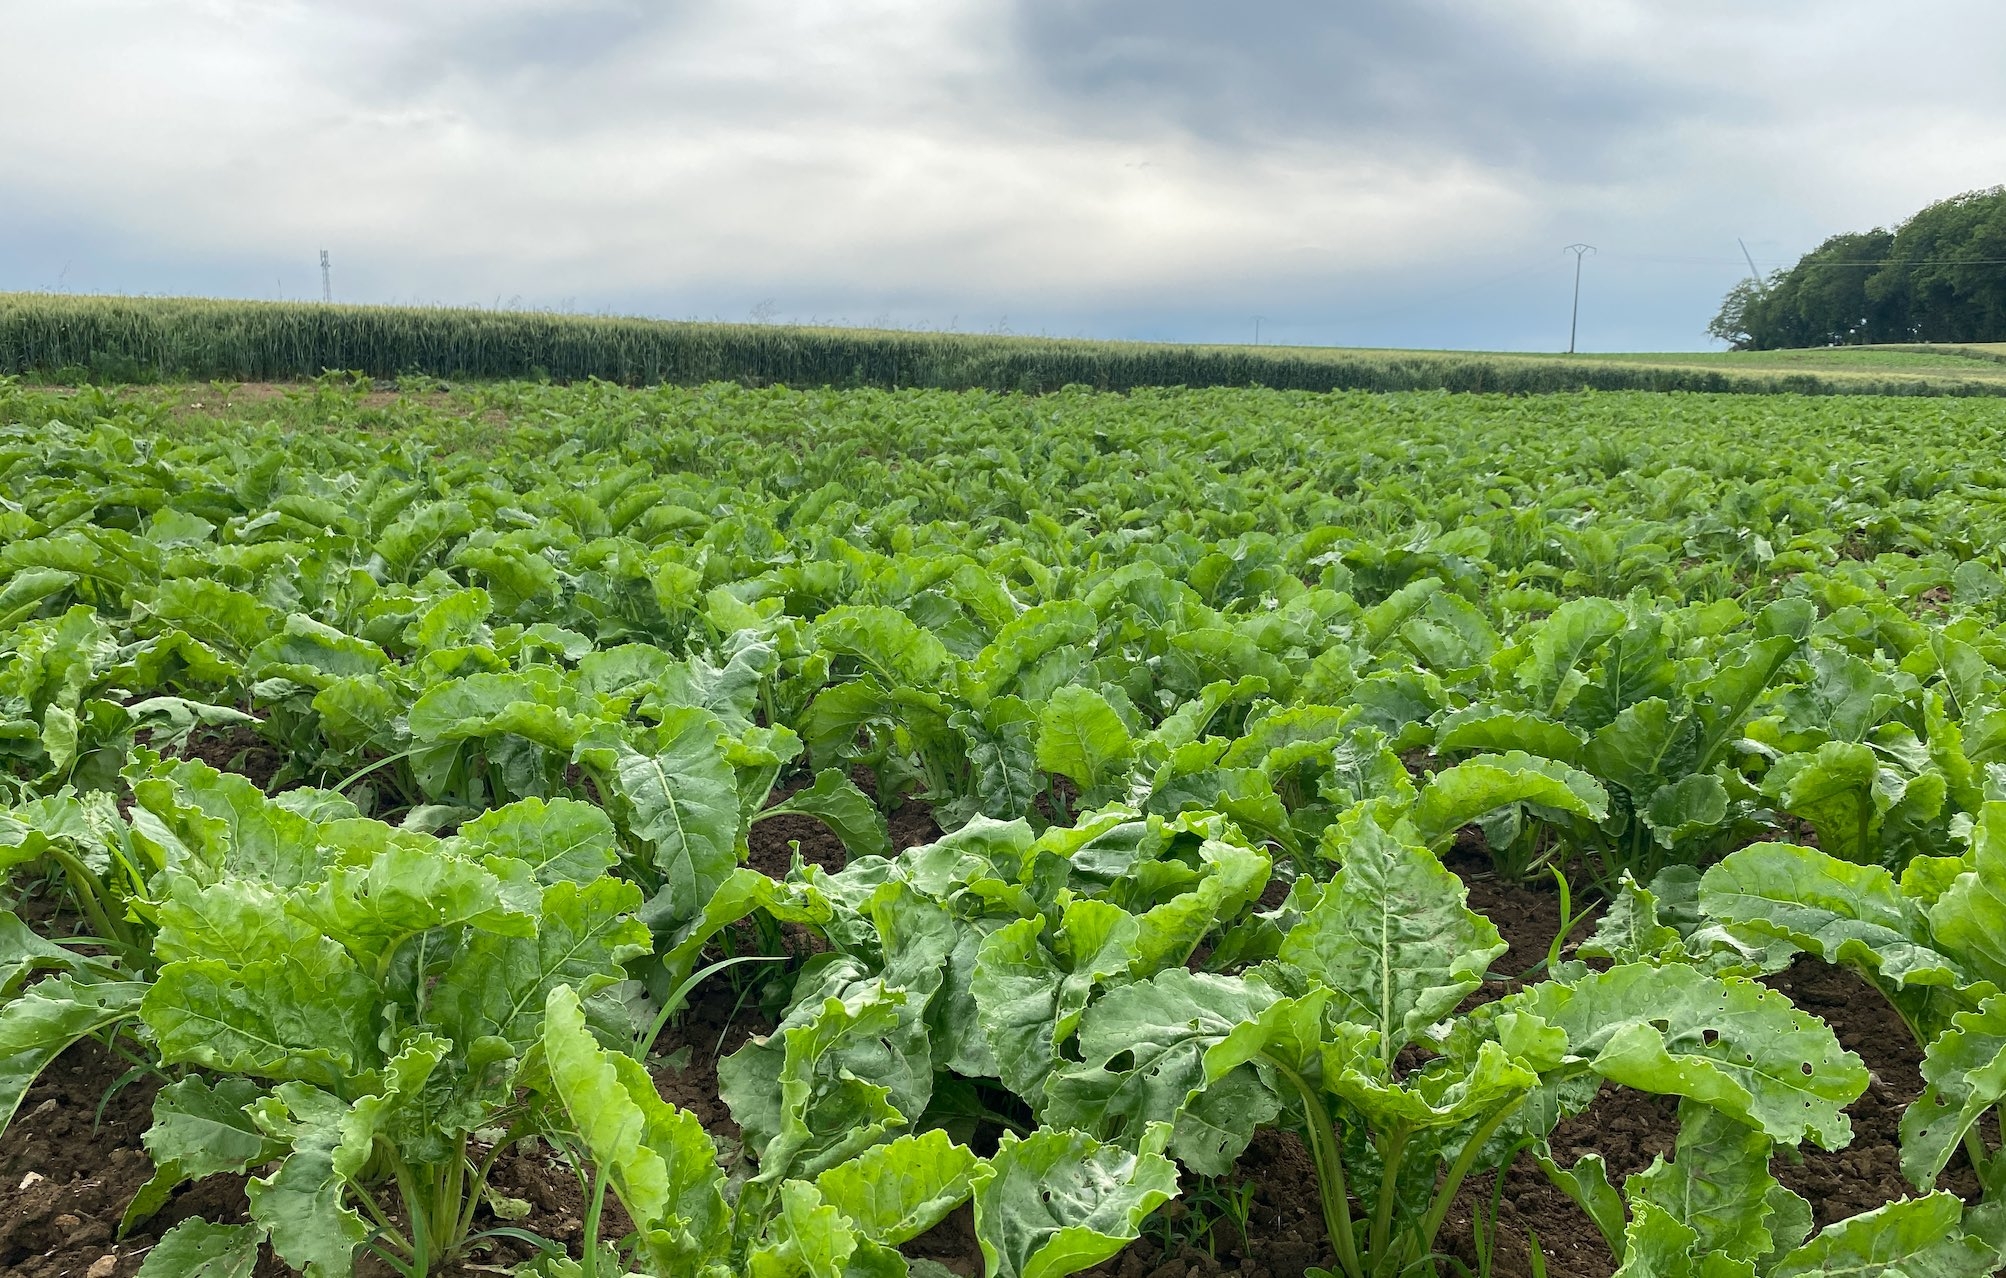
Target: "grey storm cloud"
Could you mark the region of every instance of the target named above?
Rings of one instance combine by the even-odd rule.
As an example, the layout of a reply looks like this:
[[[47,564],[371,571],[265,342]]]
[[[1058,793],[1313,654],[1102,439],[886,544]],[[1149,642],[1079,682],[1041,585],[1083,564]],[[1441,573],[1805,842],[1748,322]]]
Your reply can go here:
[[[0,0],[0,288],[307,296],[317,290],[316,250],[331,250],[343,299],[522,304],[680,316],[793,318],[1180,339],[1244,340],[1260,315],[1265,340],[1517,348],[1564,341],[1571,240],[1597,244],[1582,305],[1590,347],[1691,348],[1740,266],[1737,237],[1774,265],[1834,232],[1893,221],[1932,199],[2005,180],[2005,10],[1979,0],[1940,0],[1923,12],[1854,0],[1785,0],[1758,8],[1719,0],[1415,0],[1394,5],[1277,0],[462,0]]]
[[[1397,154],[1478,155],[1487,163],[1561,174],[1623,162],[1629,136],[1701,108],[1718,111],[1730,105],[1721,98],[1698,99],[1678,66],[1646,66],[1557,39],[1547,23],[1526,21],[1524,8],[1422,0],[1399,4],[1255,3],[1226,6],[1199,0],[1119,0],[1098,6],[1038,0],[1018,12],[1026,66],[1043,84],[1081,106],[1175,121],[1180,127],[1224,145],[1259,145],[1280,136],[1305,141],[1351,139]]]

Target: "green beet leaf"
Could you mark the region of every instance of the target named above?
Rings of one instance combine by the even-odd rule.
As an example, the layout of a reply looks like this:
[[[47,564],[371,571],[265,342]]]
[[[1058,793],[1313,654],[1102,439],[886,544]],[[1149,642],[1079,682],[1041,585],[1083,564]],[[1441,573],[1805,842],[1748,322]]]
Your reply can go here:
[[[892,683],[927,688],[953,659],[939,639],[894,609],[880,606],[846,605],[830,609],[815,620],[814,641],[828,652],[855,658],[878,671]]]
[[[1738,850],[1710,869],[1700,880],[1701,911],[1733,930],[1761,940],[1781,940],[1808,950],[1828,962],[1850,966],[1890,989],[1963,984],[1968,979],[1960,964],[1940,948],[1925,913],[1883,868],[1844,861],[1815,849],[1781,843],[1762,843]]]
[[[1188,961],[1208,934],[1233,920],[1258,900],[1268,882],[1273,867],[1267,855],[1233,842],[1209,838],[1199,847],[1199,864],[1208,872],[1189,889],[1146,909],[1138,919],[1132,967],[1139,974]]]
[[[799,922],[827,926],[832,912],[824,899],[795,906],[791,888],[749,867],[740,866],[731,872],[695,918],[677,919],[679,907],[673,898],[662,900],[663,919],[668,935],[668,946],[662,957],[669,990],[681,984],[695,968],[705,946],[723,929],[760,909]],[[652,923],[652,907],[643,907],[643,917]]]
[[[592,771],[615,816],[628,835],[648,846],[649,867],[669,894],[675,919],[693,918],[738,863],[739,798],[735,775],[722,750],[723,725],[709,712],[693,708],[673,708],[656,731],[653,750],[644,753],[609,727],[598,729],[578,744],[575,759]]]
[[[761,1184],[813,1175],[887,1139],[920,1118],[933,1087],[933,1067],[921,1009],[904,991],[886,988],[882,981],[857,979],[856,971],[838,964],[818,974],[819,987],[800,998],[772,1037],[752,1041],[719,1064],[720,1093],[744,1131],[746,1145],[758,1157]]]
[[[25,978],[34,972],[46,970],[86,971],[98,966],[85,957],[62,946],[46,940],[11,911],[0,911],[0,999],[9,998],[18,991]]]
[[[240,1172],[278,1156],[285,1148],[259,1129],[246,1109],[263,1094],[255,1084],[242,1078],[222,1078],[212,1085],[195,1075],[170,1084],[155,1095],[152,1124],[142,1138],[156,1171],[127,1207],[120,1226],[121,1234],[165,1205],[173,1190],[187,1181],[222,1172]]]
[[[948,716],[948,724],[962,737],[970,772],[970,792],[961,798],[974,806],[972,810],[993,819],[1010,820],[1028,815],[1039,788],[1035,743],[1038,726],[1037,712],[1017,697],[997,697],[978,711],[958,710]],[[952,811],[956,805],[948,803],[942,810]]]
[[[1135,1150],[1100,1143],[1080,1132],[1045,1128],[1022,1140],[1008,1133],[990,1164],[994,1174],[974,1190],[975,1231],[991,1278],[1059,1278],[1110,1259],[1138,1235],[1143,1219],[1177,1193],[1177,1169],[1162,1154],[1170,1132],[1160,1125],[1140,1134]]]
[[[406,718],[411,735],[420,742],[450,742],[512,734],[553,751],[570,752],[589,726],[593,708],[587,698],[570,685],[558,672],[545,666],[518,673],[478,673],[434,685],[412,704]]]
[[[1325,1089],[1354,1106],[1377,1131],[1446,1128],[1507,1113],[1539,1083],[1539,1077],[1496,1042],[1481,1043],[1473,1062],[1450,1062],[1394,1080],[1373,1048],[1377,1046],[1370,1035],[1339,1034],[1322,1046],[1322,1063]]]
[[[460,825],[452,849],[472,861],[488,855],[515,859],[529,865],[539,882],[547,884],[563,879],[586,885],[602,876],[618,861],[615,828],[602,809],[579,800],[528,798],[485,813]]]
[[[967,690],[971,701],[982,706],[994,697],[1014,691],[1027,695],[1020,682],[1021,677],[1053,651],[1090,643],[1099,625],[1092,609],[1080,600],[1053,600],[1035,605],[1007,621],[970,664]]]
[[[1625,1257],[1627,1217],[1622,1197],[1610,1182],[1606,1162],[1600,1154],[1588,1153],[1580,1156],[1572,1166],[1562,1168],[1554,1161],[1549,1150],[1537,1144],[1531,1152],[1534,1162],[1553,1184],[1562,1190],[1601,1231],[1612,1252],[1620,1261]]]
[[[382,531],[377,543],[377,559],[387,580],[408,583],[419,569],[434,560],[444,561],[449,557],[452,546],[476,528],[475,516],[465,503],[455,501],[436,501],[413,506]]]
[[[916,1135],[904,1135],[821,1172],[814,1182],[823,1200],[841,1212],[859,1235],[881,1246],[894,1247],[930,1229],[969,1197],[977,1181],[988,1173],[985,1164],[966,1148],[951,1141],[946,1132],[937,1129]]]
[[[696,1117],[661,1100],[648,1073],[633,1058],[602,1050],[589,1032],[577,994],[567,986],[552,988],[545,1004],[541,1039],[555,1089],[588,1153],[627,1209],[641,1235],[641,1250],[667,1273],[721,1274],[729,1252],[730,1226],[715,1146]]]
[[[1995,994],[1973,1011],[1954,1014],[1947,1029],[1929,1042],[1921,1068],[1926,1090],[1904,1111],[1901,1126],[1901,1157],[1903,1174],[1922,1191],[1934,1189],[1936,1178],[1985,1111],[2006,1097],[2006,994]]]
[[[582,887],[564,879],[543,888],[536,930],[532,935],[492,932],[477,933],[458,950],[430,993],[432,1024],[458,1044],[469,1045],[483,1038],[499,1038],[523,1053],[540,1037],[543,1008],[550,991],[561,985],[575,988],[588,997],[618,979],[621,964],[649,952],[649,933],[633,915],[641,900],[638,889],[623,880],[602,877]]]
[[[1084,686],[1066,686],[1056,690],[1040,712],[1035,751],[1037,767],[1051,773],[1066,776],[1079,787],[1086,805],[1108,792],[1112,783],[1125,776],[1135,751],[1130,731],[1100,691]]]
[[[1952,1194],[1938,1193],[1915,1199],[1905,1199],[1833,1224],[1781,1258],[1769,1272],[1766,1278],[1810,1278],[1838,1274],[1868,1278],[1983,1278],[1996,1272],[2000,1256],[1963,1228],[1963,1204]]]
[[[1434,775],[1421,791],[1412,816],[1423,841],[1431,847],[1446,847],[1458,830],[1487,813],[1511,804],[1525,803],[1589,821],[1599,821],[1608,815],[1608,794],[1592,776],[1556,761],[1513,750],[1507,754],[1478,756]]]
[[[437,928],[462,928],[514,937],[535,937],[537,924],[533,913],[516,909],[506,897],[502,881],[484,867],[424,847],[390,847],[364,866],[336,866],[313,894],[295,898],[291,908],[321,932],[344,945],[366,967],[376,967],[406,939]]]
[[[1695,1231],[1694,1247],[1699,1255],[1717,1253],[1742,1262],[1764,1261],[1803,1242],[1803,1235],[1792,1231],[1811,1218],[1808,1205],[1777,1183],[1768,1168],[1774,1143],[1759,1130],[1691,1100],[1681,1102],[1678,1135],[1671,1161],[1658,1157],[1645,1171],[1627,1178],[1624,1189],[1632,1204],[1649,1203]],[[1786,1194],[1796,1202],[1784,1207]]]
[[[198,761],[155,761],[149,769],[142,761],[134,766],[132,823],[134,842],[151,849],[161,862],[210,883],[225,877],[263,879],[282,889],[317,880],[327,860],[317,823],[268,798],[245,776],[220,772]]]
[[[1744,1262],[1734,1267],[1721,1266],[1710,1272],[1703,1272],[1693,1253],[1699,1233],[1652,1203],[1640,1202],[1635,1207],[1623,1237],[1623,1263],[1612,1278],[1755,1278],[1754,1265]]]
[[[1640,815],[1661,847],[1670,848],[1719,828],[1728,817],[1730,798],[1724,782],[1712,774],[1696,773],[1667,784],[1651,792]]]
[[[218,1225],[199,1218],[189,1218],[172,1227],[148,1253],[139,1271],[139,1278],[252,1278],[258,1262],[265,1231],[256,1224]]]
[[[1929,909],[1930,924],[1936,941],[1959,958],[1972,976],[2006,987],[2006,802],[1987,802],[1974,823],[1968,868],[1956,876]]]
[[[1777,634],[1751,641],[1721,662],[1713,674],[1699,681],[1690,689],[1701,730],[1696,771],[1706,771],[1722,758],[1728,746],[1740,732],[1757,701],[1780,676],[1798,650],[1799,639],[1790,634]],[[1786,601],[1771,605],[1771,609],[1792,607],[1809,601]]]
[[[1581,765],[1610,783],[1624,787],[1640,802],[1674,777],[1691,775],[1699,759],[1699,721],[1679,712],[1662,696],[1653,696],[1625,707],[1595,733],[1581,754]]]
[[[802,738],[813,766],[824,769],[841,763],[850,756],[859,733],[865,726],[889,720],[895,713],[889,691],[873,676],[865,676],[823,689],[806,708],[795,725]]]
[[[354,1075],[372,1070],[381,1059],[376,1044],[377,986],[337,947],[323,939],[320,946],[279,958],[261,959],[237,967],[216,959],[183,959],[163,965],[138,1010],[155,1035],[164,1061],[277,1080],[295,1079],[338,1090]]]
[[[268,1176],[251,1178],[246,1187],[252,1219],[266,1230],[274,1253],[312,1278],[344,1278],[352,1272],[354,1252],[369,1232],[360,1214],[344,1201],[348,1181],[360,1173],[369,1153],[374,1134],[365,1123],[350,1122],[351,1107],[330,1094],[302,1083],[286,1083],[251,1110],[260,1128],[291,1150],[278,1168]]]
[[[1817,829],[1819,846],[1840,858],[1859,863],[1877,863],[1883,859],[1875,837],[1879,827],[1875,788],[1879,765],[1871,747],[1853,742],[1829,742],[1812,755],[1791,755],[1777,764],[1765,779],[1764,787],[1784,810],[1811,823]]]
[[[779,1210],[769,1224],[767,1239],[747,1256],[747,1278],[896,1278],[906,1272],[906,1264],[897,1254],[862,1240],[836,1207],[824,1203],[817,1185],[790,1179],[778,1188]]]
[[[391,661],[379,646],[296,612],[285,619],[281,632],[257,644],[246,657],[246,669],[254,679],[280,677],[316,689],[324,688],[341,678],[369,675],[389,665]]]
[[[1335,991],[1334,1014],[1375,1029],[1386,1061],[1480,985],[1489,964],[1507,948],[1493,924],[1466,908],[1467,889],[1427,848],[1407,844],[1368,819],[1334,827],[1326,843],[1342,864],[1319,901],[1283,939],[1279,957]]]
[[[1617,965],[1641,962],[1690,961],[1680,930],[1660,920],[1658,900],[1654,892],[1642,886],[1626,871],[1621,878],[1617,893],[1598,922],[1595,932],[1576,949],[1581,958],[1604,958]]]
[[[0,1007],[0,1130],[10,1123],[29,1087],[47,1064],[79,1039],[138,1012],[148,988],[142,981],[94,981],[62,974],[35,983]]]
[[[841,769],[825,768],[816,775],[813,784],[758,812],[754,820],[786,813],[798,813],[816,817],[839,836],[849,857],[892,855],[893,849],[883,813]]]
[[[1169,1124],[1172,1149],[1185,1164],[1207,1174],[1226,1174],[1258,1126],[1279,1114],[1281,1098],[1263,1076],[1264,1066],[1236,1063],[1215,1079],[1207,1069],[1208,1054],[1280,1000],[1278,995],[1261,981],[1168,969],[1149,980],[1114,989],[1087,1008],[1079,1029],[1080,1064],[1061,1064],[1047,1081],[1043,1117],[1054,1126],[1075,1127],[1106,1137],[1132,1139],[1156,1123]]]
[[[1542,984],[1508,1000],[1515,1008],[1531,1012],[1567,1033],[1569,1051],[1606,1078],[1642,1091],[1691,1097],[1755,1127],[1782,1144],[1811,1139],[1827,1149],[1841,1148],[1852,1136],[1843,1108],[1865,1091],[1869,1075],[1857,1056],[1841,1048],[1829,1027],[1793,1007],[1785,998],[1744,977],[1715,978],[1690,967],[1630,964],[1583,976],[1572,985]]]
[[[1123,978],[1136,964],[1141,923],[1132,915],[1108,902],[1082,898],[1068,904],[1050,948],[1042,942],[1043,918],[1022,919],[996,930],[982,941],[971,982],[971,992],[979,1012],[978,1022],[1005,1083],[1020,1096],[1042,1097],[1045,1081],[1058,1062],[1060,1049],[1070,1042],[1096,987]]]
[[[1439,729],[1434,746],[1437,754],[1498,753],[1519,750],[1567,764],[1578,763],[1583,747],[1582,738],[1569,727],[1534,714],[1486,707],[1452,715]]]
[[[1518,669],[1517,680],[1538,710],[1549,715],[1559,712],[1584,680],[1576,668],[1623,628],[1627,619],[1622,606],[1611,600],[1591,597],[1570,600],[1556,609],[1531,638],[1528,657]]]

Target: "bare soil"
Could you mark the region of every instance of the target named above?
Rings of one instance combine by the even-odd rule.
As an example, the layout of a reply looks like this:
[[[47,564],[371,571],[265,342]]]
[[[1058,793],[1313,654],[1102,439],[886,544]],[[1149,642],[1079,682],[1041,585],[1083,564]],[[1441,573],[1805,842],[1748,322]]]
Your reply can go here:
[[[225,731],[199,731],[191,736],[182,752],[182,757],[201,761],[220,771],[233,772],[246,776],[263,790],[271,791],[273,779],[284,762],[283,755],[248,724],[235,724]]]
[[[782,878],[789,872],[797,843],[802,861],[833,873],[847,865],[847,852],[839,837],[819,819],[800,813],[783,813],[759,819],[752,827],[748,838],[750,854],[747,864],[772,878]],[[902,797],[886,818],[894,851],[929,844],[942,836],[927,804],[908,796]],[[769,806],[783,801],[795,791],[812,783],[812,777],[804,776],[776,790]],[[867,769],[857,768],[851,777],[867,795],[875,795],[874,779]]]
[[[159,1214],[121,1241],[114,1236],[126,1205],[154,1171],[139,1138],[150,1124],[152,1100],[163,1080],[149,1077],[133,1081],[106,1097],[129,1068],[126,1061],[88,1040],[58,1058],[29,1091],[0,1144],[0,1273],[19,1278],[130,1278],[160,1235],[184,1218],[197,1215],[223,1224],[242,1221],[247,1208],[242,1177],[214,1176],[182,1188]],[[288,1272],[268,1256],[260,1275]]]

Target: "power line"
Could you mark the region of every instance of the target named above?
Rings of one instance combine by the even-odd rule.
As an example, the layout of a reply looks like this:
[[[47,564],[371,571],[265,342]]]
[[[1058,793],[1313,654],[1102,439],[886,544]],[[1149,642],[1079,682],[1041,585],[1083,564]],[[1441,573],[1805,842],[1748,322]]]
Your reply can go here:
[[[1892,258],[1876,261],[1805,262],[1801,260],[1795,266],[1823,267],[1931,266],[1994,265],[2006,265],[2006,258],[1980,259],[1910,259]]]
[[[1898,265],[1920,266],[1943,265],[2006,265],[2006,258],[1926,258],[1922,259],[1888,258],[1876,260],[1854,260],[1830,262],[1798,262],[1801,266],[1866,267]],[[1672,264],[1710,265],[1741,265],[1734,259],[1693,257],[1615,252],[1610,255],[1612,260],[1657,262]],[[1749,260],[1748,265],[1754,266],[1753,260]]]

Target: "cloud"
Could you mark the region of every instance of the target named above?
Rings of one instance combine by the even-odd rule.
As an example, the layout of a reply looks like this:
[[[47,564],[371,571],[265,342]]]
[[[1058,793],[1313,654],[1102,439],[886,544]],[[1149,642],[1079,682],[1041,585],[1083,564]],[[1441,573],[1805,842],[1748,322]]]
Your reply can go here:
[[[2006,17],[1974,2],[1889,31],[1884,9],[1856,0],[1775,5],[1755,14],[1716,0],[1674,7],[1619,0],[1216,5],[1202,0],[523,0],[335,3],[298,0],[0,0],[15,57],[0,90],[0,287],[47,287],[67,260],[66,287],[234,291],[285,270],[306,293],[315,249],[330,248],[345,298],[530,302],[734,317],[769,296],[785,316],[989,326],[1194,338],[1237,336],[1254,313],[1281,339],[1515,346],[1553,341],[1553,289],[1568,282],[1559,244],[1589,238],[1607,338],[1690,346],[1732,278],[1736,234],[1782,259],[1833,231],[1892,217],[2006,171],[2006,145],[1982,125],[2006,100],[1981,51],[2006,32]]]
[[[1398,6],[1265,0],[1227,7],[1202,0],[1127,0],[1084,6],[1061,0],[1032,0],[1017,15],[1030,69],[1054,89],[1134,123],[1165,121],[1227,146],[1261,146],[1277,138],[1365,148],[1416,164],[1444,156],[1481,157],[1491,166],[1523,171],[1565,173],[1626,162],[1619,139],[1678,110],[1690,98],[1681,68],[1610,54],[1636,26],[1640,15],[1621,4],[1567,6],[1416,0]]]

